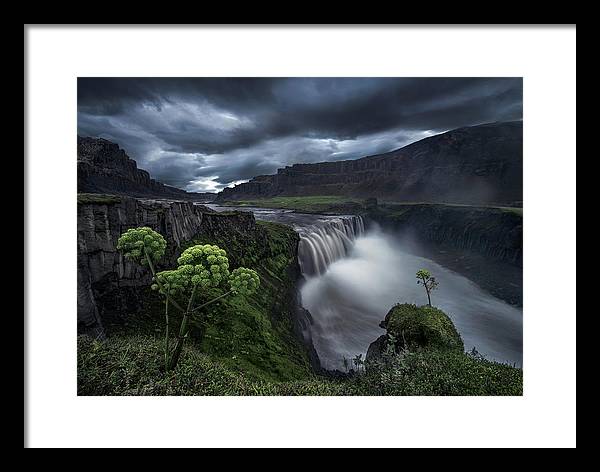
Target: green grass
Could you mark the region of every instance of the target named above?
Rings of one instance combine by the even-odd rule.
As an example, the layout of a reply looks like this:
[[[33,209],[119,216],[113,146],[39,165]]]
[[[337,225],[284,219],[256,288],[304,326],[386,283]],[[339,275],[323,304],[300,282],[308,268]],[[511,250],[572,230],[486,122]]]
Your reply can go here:
[[[228,297],[210,306],[194,322],[188,343],[214,360],[236,372],[243,373],[249,378],[273,381],[306,379],[313,374],[306,348],[294,334],[293,313],[297,274],[292,270],[296,265],[296,248],[299,236],[290,227],[276,223],[258,222],[254,231],[231,231],[221,237],[199,237],[182,245],[181,252],[190,246],[197,244],[215,244],[227,251],[231,269],[242,266],[256,270],[260,277],[260,286],[257,292],[248,297]],[[155,293],[148,289],[144,308],[125,325],[117,324],[108,327],[109,335],[154,335],[164,332],[164,301]],[[179,320],[176,313],[171,313],[171,334],[176,334]]]
[[[162,362],[164,323],[161,299],[149,290],[144,309],[129,321],[108,327],[108,341],[97,342],[85,337],[78,338],[78,394],[83,395],[522,395],[522,370],[470,356],[456,350],[445,349],[452,338],[452,331],[441,318],[433,316],[425,326],[443,334],[433,342],[412,344],[415,351],[397,358],[390,364],[370,366],[366,374],[343,380],[333,380],[316,376],[311,369],[306,349],[294,334],[292,309],[297,275],[296,256],[298,236],[290,227],[276,223],[258,222],[253,231],[233,230],[218,236],[198,238],[183,245],[181,251],[193,244],[216,244],[227,250],[232,268],[243,266],[255,269],[260,275],[261,285],[257,293],[246,299],[230,298],[211,306],[202,320],[196,322],[176,371],[168,374],[162,372]],[[337,197],[305,197],[314,203],[319,198],[341,198]]]
[[[128,336],[114,336],[105,341],[97,341],[85,336],[78,337],[78,395],[202,395],[206,396],[239,395],[247,396],[262,395],[293,396],[400,395],[506,395],[517,396],[522,395],[522,370],[495,363],[462,353],[450,351],[421,351],[398,357],[390,364],[369,369],[366,374],[342,380],[333,380],[315,376],[293,381],[275,381],[254,378],[206,355],[191,344],[184,348],[180,362],[175,371],[165,374],[162,368],[162,340],[153,336],[132,335]]]
[[[240,206],[287,209],[310,213],[349,212],[347,213],[362,212],[367,210],[365,203],[366,199],[344,196],[325,196],[284,196],[259,199],[234,201],[226,202],[223,206]],[[467,209],[498,210],[509,212],[522,216],[523,212],[522,208],[487,205],[475,205],[454,203],[410,202],[389,201],[380,199],[379,203],[380,207],[391,213],[401,213],[412,207],[422,206],[463,208]]]
[[[523,216],[523,209],[520,207],[512,207],[488,205],[462,204],[458,203],[451,203],[413,202],[404,202],[382,201],[379,204],[379,210],[387,212],[392,214],[397,213],[402,213],[412,208],[418,207],[447,208],[451,209],[480,210],[498,211],[513,213],[520,216]]]
[[[261,280],[259,291],[247,298],[229,298],[208,312],[204,338],[200,348],[232,368],[252,374],[259,378],[274,380],[291,380],[305,378],[311,374],[310,363],[305,349],[293,334],[293,304],[297,274],[289,271],[296,263],[295,254],[298,236],[290,227],[275,223],[257,222],[257,232],[249,238],[247,234],[231,234],[225,239],[200,239],[190,243],[216,244],[227,250],[233,268],[240,266],[248,267],[257,271]]]
[[[121,199],[114,195],[103,194],[81,193],[77,193],[77,200],[78,204],[113,204],[120,203]]]
[[[357,387],[361,394],[370,395],[427,396],[521,396],[523,392],[523,370],[511,366],[493,362],[455,350],[434,350],[421,350],[397,357],[390,363],[370,369],[357,383]]]
[[[344,209],[361,209],[364,199],[341,196],[290,196],[288,197],[275,197],[263,199],[235,201],[224,203],[228,206],[253,206],[267,208],[274,208],[289,209],[304,212],[314,213],[317,212],[325,212],[344,211]]]
[[[522,217],[523,215],[523,208],[513,207],[497,207],[500,209],[505,212],[513,213]]]

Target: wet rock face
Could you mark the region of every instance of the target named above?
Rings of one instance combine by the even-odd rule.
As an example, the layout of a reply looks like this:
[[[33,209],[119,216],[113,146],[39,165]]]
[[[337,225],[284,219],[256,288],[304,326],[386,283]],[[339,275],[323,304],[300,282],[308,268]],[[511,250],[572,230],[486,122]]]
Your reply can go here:
[[[148,172],[138,168],[136,162],[132,159],[116,144],[104,139],[78,136],[77,145],[78,185],[78,192],[99,193],[126,195],[141,197],[157,197],[209,201],[213,199],[213,194],[190,193],[183,190],[165,185],[151,178]]]
[[[397,236],[409,236],[415,241],[431,243],[441,248],[447,247],[482,255],[489,259],[505,262],[521,268],[523,264],[523,216],[515,212],[503,209],[451,206],[425,205],[384,205],[369,211],[369,217],[385,228],[392,230]]]
[[[168,245],[164,260],[156,266],[158,271],[175,265],[182,243],[203,235],[226,235],[233,231],[253,231],[255,227],[254,217],[251,213],[241,212],[219,214],[203,206],[184,201],[172,201],[119,197],[100,201],[78,203],[78,299],[78,331],[103,337],[102,318],[111,313],[133,313],[140,307],[140,289],[148,287],[151,278],[150,271],[126,260],[116,249],[119,236],[129,228],[147,226],[159,232],[166,238]]]
[[[386,348],[388,341],[387,334],[382,335],[369,345],[365,360],[366,363],[376,362],[376,361],[380,360]]]
[[[238,200],[283,195],[342,195],[358,197],[379,197],[387,200],[465,203],[500,203],[507,204],[522,201],[522,122],[511,122],[484,125],[459,129],[425,139],[389,153],[354,160],[308,164],[296,164],[279,170],[276,175],[256,177],[247,183],[223,190],[218,196],[218,200]]]

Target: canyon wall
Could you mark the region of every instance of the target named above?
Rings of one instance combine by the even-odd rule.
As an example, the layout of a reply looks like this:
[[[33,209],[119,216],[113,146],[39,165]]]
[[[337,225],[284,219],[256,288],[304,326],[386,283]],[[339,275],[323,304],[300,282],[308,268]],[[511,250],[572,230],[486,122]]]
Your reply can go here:
[[[164,260],[157,267],[158,271],[174,265],[181,251],[182,244],[202,235],[230,237],[234,233],[252,234],[256,227],[252,213],[238,212],[220,214],[202,206],[183,201],[170,202],[162,200],[140,199],[128,197],[113,197],[91,198],[81,193],[78,197],[77,251],[78,261],[78,330],[102,337],[104,333],[102,319],[113,314],[135,313],[140,307],[140,287],[148,287],[151,277],[149,271],[123,258],[116,248],[117,241],[121,234],[129,228],[147,226],[159,232],[166,238],[168,245]]]
[[[422,205],[383,205],[368,212],[370,218],[400,236],[409,236],[415,240],[479,254],[489,259],[500,261],[521,267],[523,263],[523,219],[518,210],[494,208],[420,204]]]
[[[450,205],[420,204],[383,204],[378,206],[373,205],[364,214],[368,218],[396,236],[408,248],[414,253],[431,258],[442,265],[464,275],[495,296],[515,306],[523,306],[523,221],[522,210],[509,208],[496,208]]]
[[[224,189],[217,197],[217,201],[231,201],[279,196],[323,195],[340,195],[356,197],[376,197],[390,201],[495,204],[519,205],[522,200],[522,122],[509,122],[482,125],[458,129],[424,139],[388,153],[351,160],[292,165],[278,170],[277,174],[258,176],[246,183]]]
[[[148,172],[138,168],[136,162],[132,159],[116,144],[104,139],[78,136],[77,143],[78,192],[126,195],[140,197],[159,197],[183,200],[210,201],[214,198],[214,194],[191,193],[177,188],[166,185],[151,178]]]

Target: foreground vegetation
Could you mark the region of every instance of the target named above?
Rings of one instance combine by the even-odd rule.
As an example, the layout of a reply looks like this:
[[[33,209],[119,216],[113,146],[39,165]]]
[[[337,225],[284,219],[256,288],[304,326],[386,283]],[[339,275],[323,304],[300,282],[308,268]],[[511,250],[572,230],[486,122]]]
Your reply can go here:
[[[179,364],[174,371],[163,373],[161,357],[157,353],[163,345],[159,337],[135,335],[131,336],[114,336],[105,341],[97,341],[85,336],[78,337],[78,395],[241,395],[306,395],[311,396],[384,395],[522,395],[522,370],[495,363],[465,353],[425,350],[394,357],[394,362],[368,369],[364,374],[336,380],[312,375],[303,380],[282,382],[256,379],[242,372],[232,371],[225,365],[200,352],[193,344],[184,348]]]
[[[404,304],[399,304],[391,309],[383,323],[387,330],[379,353],[367,361],[362,371],[338,378],[319,376],[308,371],[292,380],[276,380],[244,368],[244,364],[237,364],[234,355],[233,364],[203,351],[202,344],[190,343],[184,347],[179,364],[173,370],[165,371],[163,361],[159,353],[163,343],[158,334],[117,334],[104,341],[98,341],[85,336],[78,337],[78,395],[241,395],[364,396],[387,395],[420,396],[465,395],[522,395],[522,370],[510,366],[489,361],[475,353],[464,353],[462,340],[447,315],[437,308]]]
[[[293,271],[296,263],[296,248],[299,236],[288,226],[267,222],[257,222],[254,231],[213,231],[211,236],[203,235],[184,243],[180,249],[181,253],[197,245],[211,244],[226,249],[230,264],[235,267],[244,266],[254,268],[260,277],[260,290],[243,297],[226,297],[203,309],[203,316],[190,318],[189,344],[193,344],[193,350],[206,356],[235,373],[242,373],[248,378],[267,381],[289,381],[305,379],[313,374],[307,351],[294,333],[293,316],[294,300],[297,274]],[[149,288],[140,296],[145,302],[143,308],[133,316],[106,326],[109,338],[136,339],[139,335],[146,337],[165,336],[165,298]],[[170,335],[174,344],[182,319],[181,314],[172,309],[169,314]]]
[[[232,265],[253,267],[260,278],[260,289],[243,297],[225,297],[207,306],[202,318],[189,320],[195,329],[189,331],[189,340],[182,347],[178,363],[168,366],[163,349],[171,344],[165,336],[165,300],[155,291],[147,290],[143,310],[107,328],[108,340],[100,341],[84,336],[78,337],[78,395],[425,395],[522,395],[522,370],[486,360],[475,353],[465,355],[462,340],[447,315],[431,306],[398,305],[391,310],[383,324],[387,331],[379,356],[360,364],[361,372],[336,377],[316,375],[311,367],[308,352],[294,333],[294,315],[297,273],[296,252],[299,236],[288,226],[258,221],[254,229],[215,231],[183,244],[180,249],[183,254],[199,245],[216,245],[227,250],[227,256]],[[182,321],[182,314],[172,311],[167,322],[174,343]],[[423,274],[423,281],[431,280],[430,274]]]
[[[177,260],[178,265],[177,269],[156,272],[155,265],[163,258],[167,244],[163,236],[148,227],[130,228],[118,240],[117,248],[130,260],[142,266],[148,266],[153,275],[151,288],[159,292],[165,299],[165,341],[164,348],[165,370],[171,370],[176,367],[185,341],[190,332],[194,319],[202,320],[204,315],[203,308],[206,312],[209,306],[229,296],[249,296],[255,292],[260,283],[260,278],[254,270],[243,267],[230,271],[226,251],[215,245],[200,244],[187,248]],[[170,348],[171,342],[169,332],[171,321],[169,314],[169,307],[176,309],[180,312],[181,318],[174,347]]]

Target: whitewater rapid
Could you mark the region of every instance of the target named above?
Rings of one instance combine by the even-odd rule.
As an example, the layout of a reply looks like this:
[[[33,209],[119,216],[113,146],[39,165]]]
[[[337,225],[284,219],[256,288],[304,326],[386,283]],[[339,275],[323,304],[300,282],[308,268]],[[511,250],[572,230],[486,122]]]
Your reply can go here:
[[[422,268],[428,269],[438,279],[439,287],[432,293],[432,303],[450,316],[462,337],[467,351],[475,348],[487,358],[501,362],[522,366],[523,311],[493,296],[463,276],[444,267],[427,258],[414,255],[405,244],[375,227],[367,230],[361,216],[308,215],[287,210],[241,207],[236,209],[252,211],[257,219],[291,225],[300,235],[298,259],[304,279],[300,286],[301,304],[311,313],[312,323],[308,323],[307,339],[311,340],[319,356],[322,366],[327,369],[343,369],[343,357],[352,358],[358,354],[365,355],[370,344],[385,332],[378,326],[393,305],[399,303],[425,304],[427,300],[423,287],[416,284],[415,272]],[[232,207],[209,206],[217,211],[231,211]]]
[[[416,284],[415,272],[423,267],[430,270],[439,282],[439,287],[432,295],[432,303],[447,313],[455,324],[465,343],[465,349],[469,351],[473,348],[490,359],[522,366],[522,311],[487,293],[466,278],[428,259],[405,252],[399,243],[392,237],[376,229],[358,235],[352,240],[344,256],[338,258],[316,274],[308,275],[301,288],[302,305],[312,314],[311,337],[323,367],[329,369],[342,369],[343,357],[352,358],[358,354],[365,354],[370,343],[385,332],[378,325],[395,303],[414,303],[421,306],[427,302],[423,287]],[[300,259],[308,256],[301,252]]]
[[[357,238],[364,235],[365,229],[362,217],[358,216],[346,216],[348,217],[331,218],[313,225],[302,226],[297,229],[300,235],[299,251],[299,263],[303,274],[307,277],[324,274],[328,267],[334,262],[345,257],[352,248]]]

